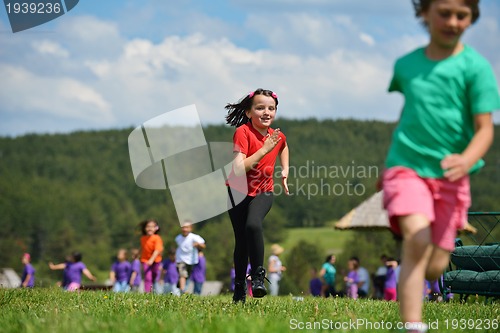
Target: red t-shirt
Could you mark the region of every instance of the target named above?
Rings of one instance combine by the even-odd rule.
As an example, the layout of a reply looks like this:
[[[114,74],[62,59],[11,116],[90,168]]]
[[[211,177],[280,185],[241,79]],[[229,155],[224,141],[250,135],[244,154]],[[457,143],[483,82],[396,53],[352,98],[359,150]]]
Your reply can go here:
[[[248,189],[247,195],[251,196],[255,196],[260,193],[265,192],[273,192],[273,187],[274,183],[273,178],[275,164],[277,156],[286,146],[286,137],[283,133],[279,133],[281,139],[277,144],[272,151],[267,154],[260,160],[258,164],[246,173],[246,177]],[[249,157],[263,147],[266,136],[264,136],[251,125],[251,122],[247,122],[236,129],[233,138],[234,147],[232,152],[239,152]],[[238,181],[233,180],[238,177],[234,175],[234,171],[232,171],[228,182],[232,188],[234,188],[240,192],[245,193],[247,189],[237,185]],[[269,127],[268,134],[270,135],[275,131]]]

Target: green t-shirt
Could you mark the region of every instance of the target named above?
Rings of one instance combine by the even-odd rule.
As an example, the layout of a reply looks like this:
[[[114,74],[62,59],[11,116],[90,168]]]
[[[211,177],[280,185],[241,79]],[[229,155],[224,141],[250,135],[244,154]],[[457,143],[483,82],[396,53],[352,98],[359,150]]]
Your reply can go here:
[[[488,61],[473,49],[466,45],[460,53],[439,61],[430,60],[425,54],[425,48],[420,48],[397,60],[394,69],[394,74],[389,87],[389,91],[399,91],[405,96],[405,102],[398,125],[393,134],[392,141],[386,161],[386,167],[403,166],[413,169],[422,177],[431,178],[443,178],[444,171],[440,165],[441,160],[449,154],[462,153],[468,145],[474,134],[474,115],[491,112],[500,109],[500,98],[497,83],[492,69]],[[484,161],[480,160],[469,171],[473,172],[484,166]]]
[[[335,284],[336,270],[334,266],[331,263],[327,262],[323,264],[322,268],[325,269],[325,273],[323,277],[325,281],[328,285],[333,285]]]

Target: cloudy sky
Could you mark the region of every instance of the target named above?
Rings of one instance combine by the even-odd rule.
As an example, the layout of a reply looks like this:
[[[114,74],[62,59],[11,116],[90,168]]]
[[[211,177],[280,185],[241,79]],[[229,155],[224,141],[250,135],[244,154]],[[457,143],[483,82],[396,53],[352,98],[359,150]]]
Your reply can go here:
[[[386,92],[394,61],[399,56],[427,42],[427,34],[415,18],[410,0],[175,0],[82,0],[74,9],[54,21],[22,32],[12,33],[5,7],[0,8],[0,136],[14,136],[29,133],[66,133],[71,131],[134,127],[168,111],[195,104],[203,124],[223,123],[226,103],[236,101],[251,90],[261,87],[275,91],[280,99],[278,116],[296,119],[305,118],[349,118],[393,121],[397,119],[402,102],[401,96]],[[500,0],[481,0],[481,19],[465,35],[465,42],[474,47],[492,63],[496,76],[500,77]]]

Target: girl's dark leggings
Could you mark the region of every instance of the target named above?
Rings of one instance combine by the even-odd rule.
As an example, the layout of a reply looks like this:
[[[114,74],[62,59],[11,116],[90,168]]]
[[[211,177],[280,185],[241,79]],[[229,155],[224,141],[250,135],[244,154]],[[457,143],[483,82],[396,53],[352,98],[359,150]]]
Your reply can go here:
[[[259,266],[263,266],[264,256],[263,221],[268,212],[269,212],[273,202],[273,192],[264,192],[254,197],[248,196],[240,203],[236,206],[228,211],[231,221],[235,237],[234,261],[235,271],[235,280],[246,280],[246,273],[248,261],[250,261],[252,272]]]

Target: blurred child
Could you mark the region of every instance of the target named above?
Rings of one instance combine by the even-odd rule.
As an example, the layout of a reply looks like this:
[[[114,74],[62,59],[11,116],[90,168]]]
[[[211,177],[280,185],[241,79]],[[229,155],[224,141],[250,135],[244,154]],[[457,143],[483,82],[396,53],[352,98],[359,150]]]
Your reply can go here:
[[[357,272],[358,266],[359,268],[357,261],[351,258],[348,262],[348,269],[349,271],[347,275],[344,279],[346,283],[346,287],[347,297],[355,299],[359,298],[358,297],[358,286],[359,278]]]
[[[153,289],[153,285],[156,284],[160,275],[160,264],[162,260],[163,242],[161,238],[158,234],[160,230],[157,220],[149,219],[140,223],[142,233],[141,242],[141,254],[140,261],[141,261],[144,274],[144,288],[146,293],[151,292],[157,288]]]
[[[176,252],[175,248],[169,249],[167,258],[163,260],[162,266],[163,266],[162,270],[164,286],[163,289],[163,293],[168,294],[172,294],[176,296],[180,296],[180,290],[177,285],[179,281],[179,274],[177,269],[176,260],[175,254]]]
[[[21,279],[21,287],[24,288],[33,288],[35,283],[35,270],[31,264],[30,262],[30,258],[31,258],[29,253],[24,253],[22,257],[22,263],[24,264],[24,268],[23,273]]]
[[[140,257],[140,251],[135,248],[130,250],[132,262],[131,263],[130,278],[129,280],[130,290],[134,292],[138,291],[142,280],[141,275],[141,265],[139,257]]]
[[[65,279],[67,279],[66,283],[65,290],[70,291],[77,291],[81,286],[82,274],[86,276],[90,281],[96,281],[96,279],[92,273],[88,270],[86,266],[82,261],[82,254],[75,251],[71,255],[70,263],[66,263],[54,264],[51,262],[49,262],[49,268],[52,270],[65,270],[67,267]]]
[[[384,300],[389,301],[397,301],[397,278],[396,269],[398,266],[398,262],[392,258],[388,258],[386,262],[387,271],[386,274],[386,278],[384,286]]]
[[[311,267],[311,278],[309,284],[309,291],[312,296],[316,297],[321,296],[322,286],[322,282],[320,278],[318,277],[318,273],[317,269],[313,267],[312,269]]]
[[[204,239],[199,235],[192,233],[192,221],[184,221],[184,222],[181,228],[181,233],[174,238],[177,245],[176,254],[176,260],[179,273],[179,286],[181,293],[185,292],[186,282],[187,279],[190,275],[194,265],[198,264],[199,258],[198,251],[203,249],[206,247]]]
[[[113,292],[128,292],[130,289],[129,281],[131,272],[131,264],[127,260],[127,251],[124,249],[120,249],[117,254],[116,260],[111,267],[110,274],[110,279],[113,286]]]
[[[197,295],[201,295],[202,288],[204,283],[206,279],[206,259],[204,255],[204,253],[201,249],[199,250],[198,251],[199,259],[197,264],[193,267],[191,275],[191,280],[194,284],[194,286],[193,293]]]

